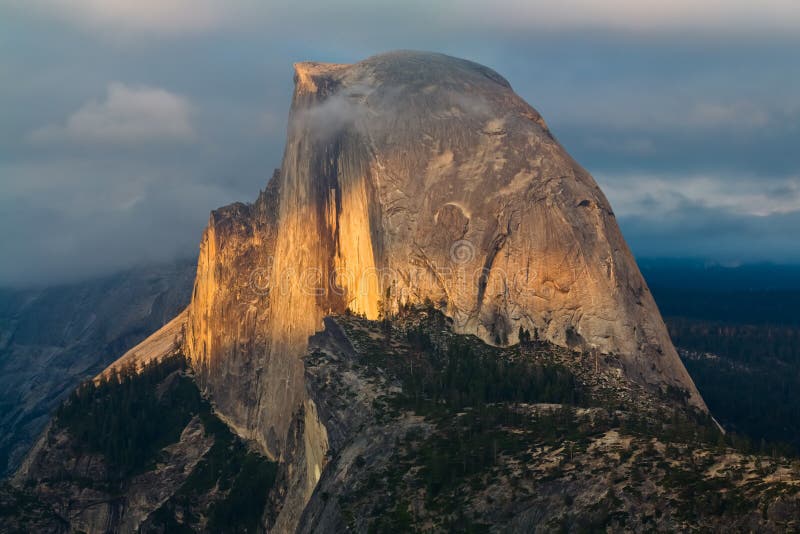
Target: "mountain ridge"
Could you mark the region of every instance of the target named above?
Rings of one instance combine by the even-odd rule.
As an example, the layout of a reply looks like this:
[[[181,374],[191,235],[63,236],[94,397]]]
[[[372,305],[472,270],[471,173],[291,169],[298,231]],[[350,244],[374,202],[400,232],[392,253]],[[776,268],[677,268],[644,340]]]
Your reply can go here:
[[[375,56],[353,65],[297,63],[286,147],[282,164],[253,204],[235,203],[212,212],[201,241],[192,300],[185,313],[130,352],[117,367],[135,366],[179,353],[186,356],[202,395],[213,403],[215,415],[284,469],[269,521],[281,532],[296,529],[329,464],[337,430],[330,425],[310,391],[304,358],[331,316],[358,315],[369,321],[388,320],[410,307],[426,306],[444,313],[453,332],[502,349],[532,338],[589,359],[617,362],[619,379],[654,395],[672,395],[673,401],[689,410],[708,413],[704,402],[674,349],[654,301],[623,238],[608,201],[591,176],[570,157],[548,129],[540,114],[517,95],[506,80],[487,67],[441,54],[402,51]]]
[[[269,452],[278,456],[292,410],[303,401],[302,369],[297,359],[326,314],[350,309],[375,320],[381,307],[394,310],[401,302],[432,300],[456,321],[456,330],[475,333],[490,344],[515,342],[519,326],[560,344],[622,355],[633,380],[685,387],[696,406],[705,406],[671,344],[655,304],[620,233],[609,204],[591,177],[557,143],[539,114],[514,93],[505,79],[478,64],[439,54],[400,51],[379,55],[352,65],[298,63],[284,161],[255,205],[235,204],[215,212],[204,235],[184,350],[197,368],[202,386],[219,398],[219,406]],[[242,399],[232,398],[224,384],[232,378],[250,383]],[[253,287],[259,275],[269,281],[270,287]]]

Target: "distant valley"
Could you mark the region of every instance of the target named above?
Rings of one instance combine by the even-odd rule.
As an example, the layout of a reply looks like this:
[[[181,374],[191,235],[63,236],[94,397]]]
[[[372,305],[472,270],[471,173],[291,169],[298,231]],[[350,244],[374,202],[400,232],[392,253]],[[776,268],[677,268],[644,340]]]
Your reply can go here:
[[[779,450],[796,453],[800,450],[800,305],[800,267],[763,264],[737,267],[705,266],[701,262],[644,260],[640,263],[679,353],[712,412],[725,428],[749,436],[753,449]]]

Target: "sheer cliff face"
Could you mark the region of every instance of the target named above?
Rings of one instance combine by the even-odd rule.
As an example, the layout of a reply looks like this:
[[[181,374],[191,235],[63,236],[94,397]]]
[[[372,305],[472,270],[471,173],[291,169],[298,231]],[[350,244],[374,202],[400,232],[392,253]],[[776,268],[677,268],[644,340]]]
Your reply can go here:
[[[457,329],[498,344],[515,343],[520,326],[558,344],[619,355],[631,380],[657,385],[672,385],[687,389],[695,406],[705,406],[673,348],[655,304],[622,237],[611,208],[594,180],[559,146],[539,114],[519,97],[501,76],[477,64],[437,54],[402,52],[377,56],[353,65],[296,64],[295,87],[283,166],[253,206],[235,204],[214,213],[203,238],[194,295],[187,321],[185,349],[223,416],[244,435],[258,439],[272,454],[280,454],[292,414],[306,399],[300,358],[310,335],[321,328],[324,315],[347,308],[373,319],[407,301],[431,300],[453,318]]]
[[[268,427],[261,427],[262,415],[259,409],[261,396],[277,389],[279,376],[286,376],[285,368],[302,367],[299,361],[286,357],[277,360],[269,358],[271,296],[269,289],[270,268],[275,249],[280,181],[276,173],[253,205],[236,203],[213,212],[201,241],[194,291],[187,315],[183,345],[184,352],[191,360],[201,385],[211,394],[220,414],[241,436],[260,441],[266,450],[276,451],[277,441],[274,437],[267,446]],[[294,406],[296,397],[288,394],[281,401],[281,406]],[[282,384],[281,392],[297,392]]]

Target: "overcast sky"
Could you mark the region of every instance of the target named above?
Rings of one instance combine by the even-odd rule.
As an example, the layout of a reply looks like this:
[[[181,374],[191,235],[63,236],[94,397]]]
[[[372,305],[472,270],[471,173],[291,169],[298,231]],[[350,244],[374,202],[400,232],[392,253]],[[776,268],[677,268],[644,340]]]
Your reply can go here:
[[[292,87],[292,62],[306,60],[352,62],[391,49],[433,50],[473,60],[491,67],[507,78],[518,93],[540,111],[567,150],[594,175],[610,199],[629,244],[639,257],[697,257],[726,263],[755,261],[800,262],[800,3],[795,0],[658,0],[583,0],[407,1],[390,6],[374,1],[272,3],[254,0],[0,0],[0,285],[48,284],[90,276],[144,263],[194,255],[210,210],[235,200],[252,201],[280,162]]]

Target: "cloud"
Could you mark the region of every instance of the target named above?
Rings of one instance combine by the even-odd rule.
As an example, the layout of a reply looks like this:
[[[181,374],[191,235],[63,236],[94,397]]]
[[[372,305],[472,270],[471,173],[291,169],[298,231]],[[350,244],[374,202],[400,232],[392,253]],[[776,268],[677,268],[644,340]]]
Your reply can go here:
[[[318,140],[325,141],[345,129],[354,128],[358,131],[363,131],[367,126],[374,131],[379,128],[384,129],[399,113],[397,98],[398,91],[393,88],[382,88],[378,90],[367,82],[360,81],[339,89],[320,103],[297,113],[294,118],[296,125],[308,128]]]
[[[0,285],[19,285],[60,282],[81,279],[135,266],[194,256],[210,210],[240,197],[241,193],[227,187],[197,178],[198,171],[162,162],[141,161],[139,157],[129,160],[89,161],[80,157],[60,157],[51,161],[0,164],[0,227],[10,230],[0,233],[0,247],[4,258],[0,265]]]
[[[800,262],[797,231],[800,226],[800,176],[768,177],[725,175],[697,175],[693,176],[629,174],[611,177],[599,176],[598,181],[611,202],[626,240],[635,254],[640,257],[695,257],[709,260],[735,263],[761,261]]]
[[[294,127],[308,128],[316,140],[327,141],[337,134],[350,128],[361,133],[369,132],[373,135],[385,135],[397,127],[398,120],[408,115],[406,104],[411,97],[402,87],[384,86],[375,87],[369,80],[365,79],[338,89],[316,105],[302,109],[294,114]],[[450,113],[466,113],[474,116],[487,118],[494,117],[494,111],[489,101],[478,94],[463,94],[448,88],[429,86],[428,98],[438,98],[448,105]]]
[[[358,84],[352,88],[348,87],[336,92],[317,105],[302,110],[294,116],[294,122],[301,127],[306,127],[314,134],[316,138],[325,141],[347,127],[352,126],[364,119],[368,111],[364,103],[363,93],[371,92],[371,88]]]
[[[664,220],[679,212],[695,209],[718,210],[731,216],[760,217],[796,212],[800,213],[800,176],[775,177],[769,178],[753,176],[719,175],[700,175],[682,176],[668,175],[623,174],[614,176],[597,176],[598,181],[619,217],[639,217]]]
[[[769,109],[760,108],[752,103],[744,102],[737,102],[733,103],[697,103],[688,115],[688,123],[693,126],[704,127],[725,127],[729,126],[752,127],[767,127],[771,121],[773,113]]]
[[[559,30],[570,29],[606,29],[636,32],[707,31],[727,32],[734,31],[790,31],[800,28],[800,4],[793,0],[767,0],[763,2],[753,2],[749,0],[673,0],[669,2],[661,2],[634,0],[563,0],[555,3],[542,0],[505,0],[489,3],[480,0],[452,1],[450,3],[454,22],[469,21],[488,27],[496,26],[512,30],[522,30],[534,28]]]
[[[792,32],[800,29],[800,5],[794,0],[765,0],[759,3],[748,0],[674,0],[667,2],[632,0],[563,0],[559,2],[540,0],[499,0],[489,3],[482,0],[443,0],[437,3],[414,0],[396,4],[371,0],[310,1],[299,4],[237,0],[11,0],[11,4],[22,10],[56,18],[116,38],[119,32],[130,35],[182,35],[228,28],[258,28],[284,35],[295,35],[298,29],[308,29],[309,33],[328,37],[346,35],[357,28],[362,33],[391,31],[399,27],[428,28],[443,31],[579,31],[592,30],[647,33],[657,32],[738,33]]]
[[[161,89],[143,86],[130,86],[117,82],[113,82],[108,85],[106,98],[102,101],[90,101],[70,116],[63,125],[49,125],[31,132],[29,139],[35,143],[46,143],[67,141],[88,144],[137,144],[169,141],[178,142],[190,141],[196,136],[190,120],[191,106],[185,98]]]
[[[14,81],[0,85],[0,227],[13,229],[0,235],[0,248],[8,259],[0,263],[0,284],[32,282],[52,283],[173,255],[194,252],[209,210],[231,200],[252,201],[282,159],[292,87],[292,63],[304,60],[354,62],[383,51],[407,47],[435,50],[483,63],[507,77],[518,93],[540,111],[565,148],[602,184],[636,253],[687,255],[697,250],[714,259],[716,236],[727,240],[725,256],[746,252],[779,262],[798,256],[796,199],[800,162],[800,100],[795,56],[800,32],[765,31],[771,17],[800,29],[793,5],[769,0],[749,7],[735,2],[646,2],[627,11],[621,0],[551,3],[500,0],[492,4],[466,0],[383,2],[356,0],[292,3],[201,0],[0,0],[0,79]],[[106,120],[114,109],[131,109],[104,91],[109,79],[140,83],[149,87],[122,85],[121,95],[165,88],[185,104],[177,114],[141,111],[120,113],[125,119]],[[356,94],[321,109],[314,118],[333,131],[360,119]],[[482,105],[467,99],[453,104],[463,108]],[[735,14],[757,9],[750,21]],[[370,127],[386,117],[369,115]],[[774,235],[785,247],[769,245]]]
[[[66,21],[77,26],[97,31],[112,37],[121,32],[128,34],[160,34],[164,35],[193,33],[210,30],[219,26],[227,17],[225,2],[216,2],[211,0],[18,0],[12,2],[15,7]]]
[[[560,119],[567,124],[591,124],[609,127],[650,131],[706,131],[731,128],[739,128],[750,131],[767,128],[797,119],[800,97],[793,95],[785,98],[779,97],[771,101],[727,100],[719,95],[715,101],[695,94],[689,95],[676,91],[674,87],[667,87],[657,90],[642,88],[634,95],[628,94],[620,85],[608,88],[594,100],[581,102],[575,105],[556,110]]]
[[[800,252],[796,230],[800,225],[800,211],[762,216],[743,216],[733,215],[726,210],[697,207],[688,208],[674,212],[669,218],[659,220],[652,217],[640,216],[621,217],[619,222],[626,240],[637,257],[665,257],[682,258],[691,257],[733,265],[754,262],[794,263],[800,261]]]
[[[588,137],[585,141],[586,147],[596,150],[615,153],[626,154],[648,155],[654,153],[656,149],[654,142],[650,139],[644,138],[625,137],[619,138],[611,137],[607,135],[607,137],[593,136]]]

